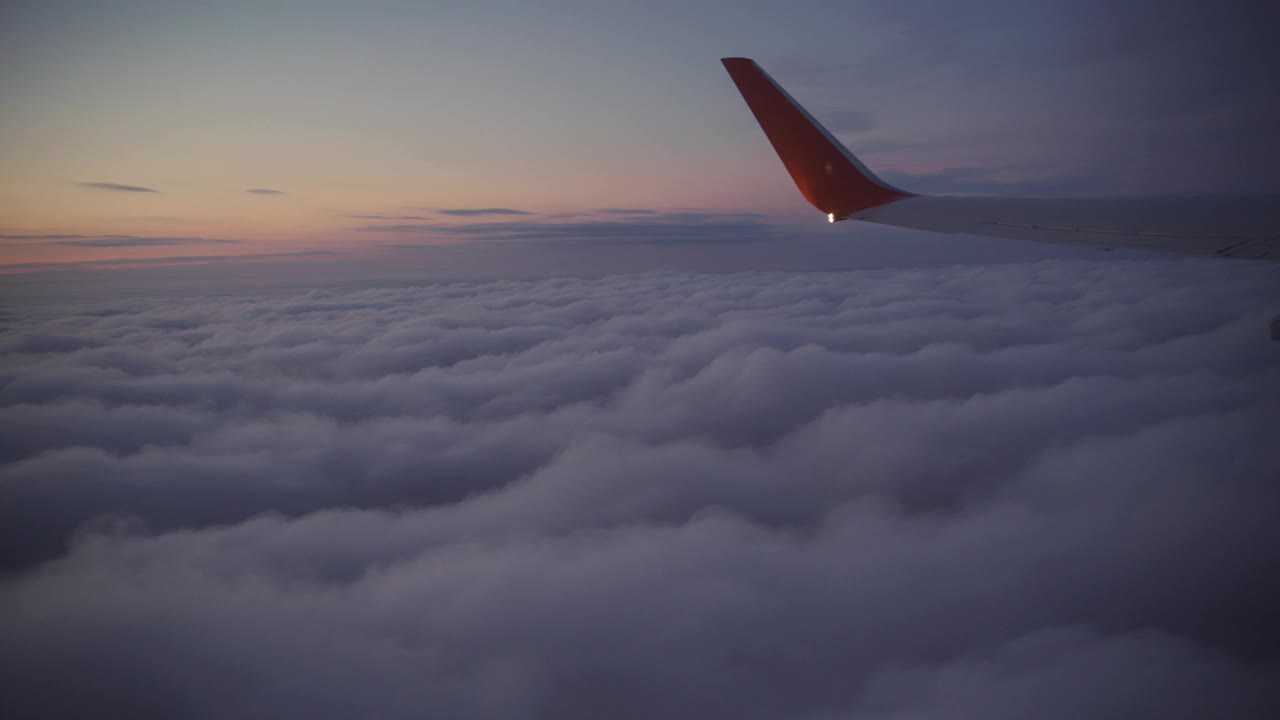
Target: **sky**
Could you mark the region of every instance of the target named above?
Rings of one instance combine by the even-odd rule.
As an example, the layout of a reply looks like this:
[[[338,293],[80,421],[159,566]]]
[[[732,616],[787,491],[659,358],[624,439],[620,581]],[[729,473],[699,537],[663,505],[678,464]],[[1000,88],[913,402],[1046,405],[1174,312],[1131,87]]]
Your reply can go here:
[[[801,199],[717,59],[751,55],[887,181],[923,192],[1074,196],[1280,193],[1272,7],[1242,3],[1136,2],[240,3],[3,2],[0,19],[0,717],[631,718],[670,717],[831,720],[1279,717],[1280,495],[1280,344],[1266,339],[1280,300],[1275,263],[1112,252],[826,221]]]
[[[571,225],[577,236],[606,241],[645,231],[656,242],[682,242],[724,222],[750,225],[755,232],[832,235],[795,191],[717,60],[730,55],[754,57],[885,179],[922,192],[986,192],[1040,195],[1275,193],[1279,115],[1269,71],[1276,52],[1267,34],[1278,18],[1269,4],[1178,2],[798,2],[794,3],[430,2],[68,2],[5,2],[0,23],[0,262],[7,266],[116,259],[298,252],[394,253],[399,246],[503,240],[541,223]]]

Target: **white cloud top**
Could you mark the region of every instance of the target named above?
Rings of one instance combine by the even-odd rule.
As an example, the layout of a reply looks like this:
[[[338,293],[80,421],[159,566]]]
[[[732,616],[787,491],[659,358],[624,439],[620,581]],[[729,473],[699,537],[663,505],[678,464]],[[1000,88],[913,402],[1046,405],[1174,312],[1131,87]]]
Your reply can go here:
[[[1278,298],[1269,268],[1190,262],[1135,264],[1050,262],[999,267],[829,273],[653,274],[275,294],[109,300],[10,309],[0,341],[0,556],[9,572],[0,583],[0,697],[20,715],[139,714],[211,716],[904,718],[909,717],[1265,717],[1277,709],[1279,639],[1269,625],[1280,590],[1270,553],[1278,538],[1280,369],[1265,326]]]

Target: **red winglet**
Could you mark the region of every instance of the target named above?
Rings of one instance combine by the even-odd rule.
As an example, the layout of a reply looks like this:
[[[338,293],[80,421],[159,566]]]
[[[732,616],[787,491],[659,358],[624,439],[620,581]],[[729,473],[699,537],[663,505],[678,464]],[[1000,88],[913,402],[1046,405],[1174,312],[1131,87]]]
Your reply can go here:
[[[838,220],[863,210],[911,196],[911,194],[893,187],[877,178],[812,117],[752,60],[745,58],[723,58],[722,62],[796,184],[810,204]]]

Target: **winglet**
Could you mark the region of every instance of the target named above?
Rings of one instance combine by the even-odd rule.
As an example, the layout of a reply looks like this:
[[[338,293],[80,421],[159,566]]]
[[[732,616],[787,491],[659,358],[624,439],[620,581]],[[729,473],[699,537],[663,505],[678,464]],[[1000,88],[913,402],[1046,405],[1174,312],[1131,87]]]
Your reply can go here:
[[[752,60],[745,58],[723,58],[722,62],[802,194],[815,207],[828,215],[833,222],[870,208],[907,197],[912,195],[880,180],[810,115]]]

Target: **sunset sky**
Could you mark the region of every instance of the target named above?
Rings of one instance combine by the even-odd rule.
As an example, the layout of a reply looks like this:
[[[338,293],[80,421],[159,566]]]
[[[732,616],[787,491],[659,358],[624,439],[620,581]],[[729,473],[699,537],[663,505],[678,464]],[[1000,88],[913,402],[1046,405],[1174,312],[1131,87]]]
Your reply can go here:
[[[1276,192],[1275,94],[1265,73],[1265,10],[1150,12],[1164,3],[1132,3],[1113,11],[1108,3],[730,2],[228,2],[6,2],[0,15],[0,261],[5,265],[128,258],[256,254],[316,250],[363,253],[406,245],[479,242],[569,235],[585,242],[638,232],[667,244],[740,229],[773,235],[827,232],[793,187],[717,60],[730,54],[754,57],[884,178],[919,191],[1060,194]]]

